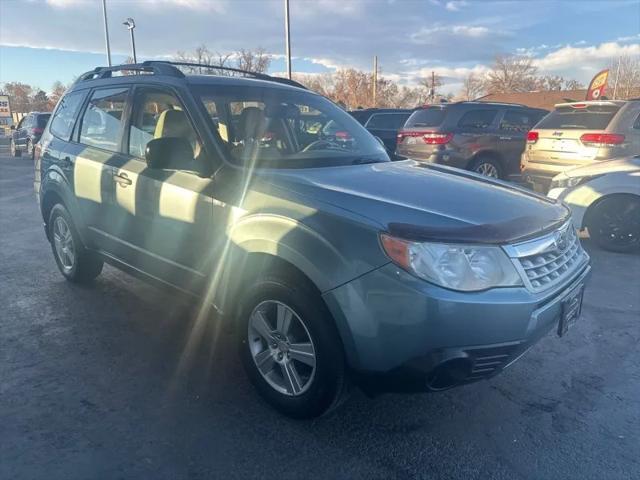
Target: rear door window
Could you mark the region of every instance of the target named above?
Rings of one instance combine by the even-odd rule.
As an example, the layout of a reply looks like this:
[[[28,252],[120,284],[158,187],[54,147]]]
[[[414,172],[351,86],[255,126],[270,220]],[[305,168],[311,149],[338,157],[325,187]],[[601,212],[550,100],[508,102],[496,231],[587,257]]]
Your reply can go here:
[[[540,129],[563,129],[568,130],[573,129],[586,130],[605,130],[617,112],[619,111],[620,107],[615,105],[593,105],[585,108],[578,108],[570,106],[560,107],[555,110],[545,117],[536,127]]]
[[[75,120],[76,115],[85,97],[86,91],[77,91],[65,95],[59,104],[55,112],[49,128],[52,134],[57,137],[64,140],[69,140]]]
[[[80,143],[100,148],[114,152],[118,152],[120,148],[124,111],[128,94],[128,88],[97,89],[92,95],[83,116],[80,131]]]
[[[464,114],[458,123],[458,126],[462,128],[483,129],[488,129],[492,124],[495,119],[498,112],[497,110],[489,109],[478,109],[476,110],[472,110]]]
[[[446,115],[446,108],[442,107],[430,107],[417,110],[410,116],[406,122],[405,127],[436,127],[442,124]]]

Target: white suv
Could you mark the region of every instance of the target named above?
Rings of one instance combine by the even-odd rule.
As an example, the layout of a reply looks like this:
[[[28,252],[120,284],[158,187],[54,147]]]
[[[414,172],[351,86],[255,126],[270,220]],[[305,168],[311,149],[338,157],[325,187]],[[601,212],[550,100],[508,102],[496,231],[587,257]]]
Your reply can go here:
[[[568,169],[586,165],[593,162],[640,154],[640,100],[618,101],[606,100],[566,103],[556,105],[555,110],[542,119],[528,134],[526,147],[521,158],[521,167],[523,180],[532,185],[535,190],[546,193],[553,177]]]

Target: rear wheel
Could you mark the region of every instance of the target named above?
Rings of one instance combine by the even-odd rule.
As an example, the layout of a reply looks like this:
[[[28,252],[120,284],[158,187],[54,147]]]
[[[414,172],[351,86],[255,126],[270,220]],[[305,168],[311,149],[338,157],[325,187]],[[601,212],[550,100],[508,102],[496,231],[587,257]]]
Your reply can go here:
[[[493,158],[489,157],[480,157],[474,161],[471,167],[471,170],[482,175],[497,179],[502,178],[502,170],[501,166],[499,162]]]
[[[11,139],[10,144],[10,150],[11,156],[15,157],[19,157],[21,156],[21,152],[17,147],[14,139]]]
[[[587,225],[590,236],[598,246],[606,250],[625,253],[640,249],[640,197],[629,195],[617,195],[602,200],[594,206],[588,217]]]
[[[273,273],[257,279],[249,287],[243,299],[239,317],[240,353],[246,373],[257,390],[266,401],[283,414],[296,418],[309,418],[321,415],[339,404],[345,396],[347,383],[342,345],[336,329],[320,296],[307,281],[286,273]]]
[[[101,273],[103,266],[102,260],[94,253],[86,249],[82,243],[79,235],[69,213],[63,205],[57,203],[51,211],[48,226],[53,254],[60,271],[67,280],[77,283],[87,283],[91,281]]]

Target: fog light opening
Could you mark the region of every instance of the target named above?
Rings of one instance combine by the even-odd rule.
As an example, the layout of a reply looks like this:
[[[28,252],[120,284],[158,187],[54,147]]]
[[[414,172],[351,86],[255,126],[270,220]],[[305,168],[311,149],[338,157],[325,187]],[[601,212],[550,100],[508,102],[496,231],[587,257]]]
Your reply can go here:
[[[427,384],[430,389],[435,391],[439,390],[443,390],[457,386],[468,378],[471,372],[471,362],[466,358],[456,358],[444,362],[436,367],[431,373],[427,380]]]

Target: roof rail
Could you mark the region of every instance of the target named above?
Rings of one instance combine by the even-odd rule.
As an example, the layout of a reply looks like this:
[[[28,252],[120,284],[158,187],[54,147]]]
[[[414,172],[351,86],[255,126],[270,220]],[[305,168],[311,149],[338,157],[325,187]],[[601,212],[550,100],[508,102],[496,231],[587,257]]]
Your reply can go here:
[[[144,62],[141,64],[124,64],[107,67],[97,67],[90,71],[81,74],[77,80],[76,83],[88,80],[107,78],[112,77],[112,72],[123,71],[143,72],[164,75],[184,77],[184,74],[177,69],[168,67],[161,64],[157,65],[153,64],[148,64],[148,62]]]
[[[226,72],[240,73],[244,75],[258,79],[265,80],[297,87],[300,88],[307,89],[305,86],[298,82],[285,78],[272,76],[267,74],[254,72],[237,68],[188,62],[179,62],[159,60],[157,61],[154,60],[150,61],[145,61],[142,65],[154,66],[155,65],[173,66],[177,72],[183,73],[176,67],[187,67],[221,71]]]
[[[258,79],[294,86],[299,88],[308,89],[299,82],[285,78],[271,76],[263,73],[258,73],[240,69],[229,67],[186,62],[177,62],[157,60],[151,60],[135,64],[124,64],[108,67],[98,67],[81,75],[75,83],[96,79],[111,78],[112,72],[123,71],[127,71],[149,73],[184,78],[185,74],[177,67],[205,68],[211,70],[217,70],[238,73]]]

